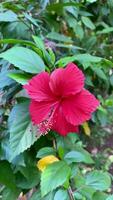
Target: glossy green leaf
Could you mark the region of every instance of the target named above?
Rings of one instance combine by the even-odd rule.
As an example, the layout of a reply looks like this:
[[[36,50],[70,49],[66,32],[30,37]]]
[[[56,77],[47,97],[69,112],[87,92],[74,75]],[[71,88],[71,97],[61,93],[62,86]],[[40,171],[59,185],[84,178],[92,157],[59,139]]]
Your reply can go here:
[[[39,28],[39,26],[35,18],[33,18],[30,14],[26,13],[24,13],[25,18],[28,20],[34,25]]]
[[[106,81],[107,81],[107,77],[103,70],[97,66],[98,67],[95,66],[90,68],[95,72],[97,76]]]
[[[15,182],[15,177],[12,169],[11,168],[10,164],[6,161],[0,161],[0,184],[1,184],[5,185],[12,190],[15,190],[16,187]]]
[[[83,39],[84,33],[84,31],[81,25],[77,24],[75,26],[75,31],[76,35],[79,39]]]
[[[38,37],[33,35],[34,36],[32,36],[35,43],[36,43],[37,47],[43,51],[45,50],[45,46],[44,43],[41,38]]]
[[[29,200],[54,200],[54,192],[51,192],[43,197],[42,199],[41,194],[41,193],[38,189],[38,191],[34,192],[32,196]]]
[[[10,10],[9,10],[5,12],[1,12],[0,15],[0,22],[12,22],[17,20],[17,15],[13,12]]]
[[[62,66],[63,67],[69,63],[70,62],[77,61],[81,63],[83,65],[84,69],[85,69],[90,66],[91,66],[91,63],[98,63],[102,61],[102,58],[101,57],[93,56],[89,54],[85,53],[87,54],[76,54],[78,55],[68,57],[62,58],[56,62],[56,66],[57,65],[61,67]]]
[[[16,177],[16,183],[19,188],[26,189],[30,189],[38,185],[40,180],[40,175],[38,170],[36,166],[32,165],[30,165],[26,164],[28,165],[24,167],[24,166],[19,167],[19,172],[20,170],[21,174],[18,174]]]
[[[14,80],[19,83],[23,85],[27,83],[30,78],[31,80],[31,76],[27,74],[25,74],[21,72],[15,71],[16,72],[8,73],[8,77],[12,78]]]
[[[39,190],[35,192],[34,192],[30,198],[29,200],[38,200],[36,199],[41,200],[41,194]]]
[[[74,151],[70,151],[72,152],[67,153],[64,158],[68,163],[71,163],[76,162],[74,163],[78,162],[82,162],[90,164],[94,163],[94,162],[91,157],[89,153],[87,152]]]
[[[1,39],[0,42],[0,44],[19,44],[29,46],[33,48],[35,48],[36,47],[34,43],[30,41],[26,40],[14,39]]]
[[[94,170],[96,171],[90,172],[90,173],[86,175],[85,180],[87,186],[91,186],[90,187],[100,191],[102,191],[106,190],[110,187],[111,183],[111,179],[108,173],[99,171]]]
[[[59,199],[65,200],[69,200],[69,196],[67,191],[62,189],[61,189],[57,191],[54,197],[54,200],[61,200]]]
[[[97,34],[108,34],[112,32],[113,32],[113,27],[106,27],[108,28],[104,28],[102,31],[98,31]]]
[[[49,155],[56,155],[56,154],[55,150],[51,147],[43,147],[45,148],[41,148],[38,152],[36,156],[38,158],[42,158]]]
[[[67,42],[65,43],[69,42],[72,42],[71,38],[61,34],[54,32],[52,32],[48,34],[47,37],[47,38],[58,41],[63,42]]]
[[[18,197],[21,191],[21,190],[17,188],[14,190],[8,189],[10,188],[5,188],[3,191],[2,196],[2,200],[16,200]]]
[[[111,195],[105,200],[113,200],[113,195]]]
[[[37,54],[33,51],[29,49],[22,47],[14,47],[10,49],[9,49],[6,51],[0,54],[0,58],[2,58],[6,60],[20,69],[26,72],[29,72],[35,74],[33,73],[38,73],[45,70],[45,65],[43,61],[39,56],[38,54]]]
[[[94,196],[95,190],[96,189],[89,187],[91,186],[86,185],[86,182],[84,176],[82,174],[78,173],[75,177],[75,183],[77,190],[78,188],[79,193],[85,197],[87,198],[85,199],[89,199],[87,200],[92,199],[93,194]],[[75,190],[75,196],[77,192]]]
[[[91,28],[89,29],[94,30],[95,29],[95,25],[94,24],[90,19],[90,18],[82,16],[82,21],[86,27]]]
[[[93,199],[91,200],[107,200],[108,195],[102,192],[97,192],[93,195]]]
[[[81,4],[80,3],[72,2],[67,2],[63,3],[54,3],[47,6],[47,10],[50,11],[56,11],[57,12],[61,10],[65,7],[73,6],[78,7],[76,6],[81,6]]]
[[[47,167],[44,171],[41,176],[41,192],[42,196],[46,195],[48,193],[53,190],[62,185],[69,179],[70,173],[70,168],[65,162],[61,161],[59,161],[47,166]]]
[[[30,120],[29,111],[29,104],[27,103],[22,103],[20,104],[15,106],[12,110],[9,118],[9,122],[10,138],[9,143],[10,141],[10,148],[12,149],[13,153],[11,157],[12,160],[18,155],[23,152],[31,146],[36,140],[37,139],[32,124]]]

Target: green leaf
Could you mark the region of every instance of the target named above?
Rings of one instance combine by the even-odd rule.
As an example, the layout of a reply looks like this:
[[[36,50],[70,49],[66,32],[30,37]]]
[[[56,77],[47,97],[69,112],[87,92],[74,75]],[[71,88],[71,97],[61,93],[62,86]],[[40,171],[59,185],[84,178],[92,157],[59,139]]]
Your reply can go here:
[[[66,20],[69,26],[70,27],[71,27],[76,35],[77,38],[82,39],[84,35],[84,31],[82,27],[79,23],[78,24],[76,19],[74,19],[76,18],[69,15],[66,15]]]
[[[69,178],[70,174],[71,173],[70,168],[65,162],[61,161],[57,162],[56,162],[47,166],[47,167],[44,171],[41,176],[41,192],[42,196],[46,195],[46,194],[55,189],[59,186],[63,185]]]
[[[85,179],[86,183],[87,186],[91,186],[90,187],[100,191],[103,191],[109,189],[109,188],[111,184],[111,180],[109,174],[105,172],[98,171],[94,170],[96,171],[90,172],[90,173],[86,175]]]
[[[54,65],[55,61],[56,57],[55,59],[55,55],[52,49],[50,48],[48,48],[48,50],[50,58],[52,64]]]
[[[38,54],[37,54],[33,51],[29,49],[22,47],[14,47],[0,54],[0,58],[3,58],[20,69],[26,72],[29,72],[35,74],[33,73],[38,73],[45,70],[45,65],[43,61],[39,56]]]
[[[32,36],[35,43],[36,43],[37,47],[43,51],[45,50],[45,46],[44,43],[41,38],[40,38],[36,36]]]
[[[2,13],[0,13],[0,22],[12,22],[17,20],[17,15],[13,12],[10,10],[7,11]]]
[[[60,41],[68,43],[68,42],[72,42],[71,38],[66,36],[62,34],[60,34],[56,32],[52,32],[48,34],[47,37],[48,38],[52,39],[53,40]]]
[[[67,191],[62,189],[61,189],[57,191],[54,197],[54,200],[61,200],[59,199],[64,200],[69,200],[69,196]]]
[[[97,112],[97,116],[102,126],[106,126],[108,118],[107,110],[106,112],[101,111],[103,110],[98,110]]]
[[[63,67],[69,63],[70,62],[77,61],[81,63],[83,66],[85,70],[86,68],[91,66],[91,63],[97,63],[101,62],[103,58],[95,56],[93,56],[89,54],[85,53],[87,54],[78,54],[75,56],[65,57],[57,61],[56,64],[57,65],[61,67]]]
[[[80,200],[85,200],[87,199],[83,198],[83,196],[79,193],[75,191],[74,194],[75,199]]]
[[[21,72],[15,71],[13,73],[9,73],[8,76],[9,77],[16,81],[17,82],[23,85],[27,83],[30,78],[31,80],[31,76],[27,74]]]
[[[72,151],[68,153],[67,153],[64,158],[67,162],[67,163],[71,163],[76,162],[74,163],[79,162],[83,162],[89,164],[90,164],[94,163],[89,153],[85,151],[83,152],[76,151]]]
[[[81,194],[86,197],[87,197],[88,200],[91,199],[92,199],[92,197],[95,191],[96,190],[86,185],[84,176],[83,175],[78,173],[75,177],[75,184],[80,194]],[[76,190],[75,193],[76,195]]]
[[[15,177],[9,163],[6,161],[0,161],[0,184],[6,185],[6,186],[12,190],[15,190],[16,187],[15,182]]]
[[[83,48],[81,48],[81,47],[70,44],[58,43],[54,45],[57,47],[71,49],[73,49],[78,50],[76,49],[80,50],[83,50]]]
[[[38,152],[36,156],[38,158],[42,158],[49,155],[56,155],[56,154],[55,150],[51,147],[43,147],[45,148],[41,148]]]
[[[34,192],[30,199],[28,200],[41,200],[41,194],[39,190],[35,192]]]
[[[26,13],[24,13],[25,18],[28,20],[34,25],[39,28],[39,26],[35,18],[33,18],[30,14]]]
[[[92,200],[107,200],[108,195],[102,192],[96,192],[93,196]]]
[[[75,57],[73,56],[68,57],[70,56],[66,57],[65,57],[58,60],[55,64],[59,66],[60,67],[64,67],[65,66],[70,62],[71,62],[75,61]]]
[[[40,193],[39,188],[37,192],[36,190],[35,194],[34,192],[31,198],[28,200],[54,200],[54,192],[51,192],[42,198],[41,195],[41,191]]]
[[[103,59],[100,57],[95,56],[85,53],[87,54],[79,54],[74,57],[76,58],[77,56],[77,60],[84,61],[84,59],[86,59],[85,62],[93,62],[97,63],[101,61]]]
[[[33,166],[28,165],[25,167],[19,167],[19,171],[22,173],[20,175],[20,172],[16,178],[16,183],[19,188],[26,189],[30,189],[34,187],[39,184],[40,180],[40,175],[38,170],[36,166],[32,165]]]
[[[106,81],[107,81],[107,77],[103,70],[97,66],[92,67],[91,68],[97,75],[97,76]]]
[[[12,190],[8,188],[5,188],[3,191],[2,196],[2,200],[17,200],[20,193],[21,192],[20,189],[16,188],[15,190]]]
[[[30,121],[29,112],[28,103],[22,103],[18,105],[15,105],[11,112],[9,119],[9,123],[10,137],[10,141],[9,139],[10,145],[11,150],[12,148],[13,153],[11,157],[12,160],[18,155],[23,152],[31,146],[36,140],[37,139],[35,135],[37,133],[35,133],[32,125]]]
[[[10,147],[9,140],[9,138],[5,138],[2,142],[1,144],[1,148],[3,152],[2,154],[2,158],[3,160],[7,160],[7,161],[15,166],[25,166],[24,156],[25,155],[21,154],[17,156],[12,160],[11,157],[13,153],[13,152]]]
[[[0,42],[0,44],[20,44],[32,47],[33,48],[37,47],[36,46],[33,42],[27,40],[13,39],[1,39]]]
[[[113,27],[108,27],[106,28],[105,28],[101,31],[97,31],[97,34],[108,34],[112,32],[113,32]]]
[[[84,25],[92,30],[96,29],[95,28],[95,26],[91,20],[87,17],[82,16],[82,19],[81,17],[83,24],[84,22]]]
[[[87,186],[80,189],[80,194],[82,194],[85,198],[86,196],[86,199],[90,200],[91,199],[92,200],[93,194],[94,196],[95,190],[94,189]],[[79,191],[79,188],[78,189]]]
[[[79,136],[77,134],[69,133],[66,137],[65,139],[69,141],[73,144],[75,144],[75,141],[76,143],[79,139]]]
[[[87,2],[92,3],[98,1],[96,0],[86,0]]]
[[[81,25],[77,24],[75,26],[75,32],[77,37],[81,39],[82,39],[84,35],[84,31]]]
[[[64,3],[52,3],[48,5],[47,6],[47,10],[50,11],[54,11],[59,13],[61,11],[63,11],[61,10],[65,7],[73,6],[74,7],[81,6],[82,4],[74,2],[66,2]]]
[[[40,38],[36,36],[32,36],[34,41],[35,41],[36,44],[40,51],[41,51],[42,57],[44,57],[44,59],[46,62],[47,64],[48,62],[48,66],[51,62],[52,64],[52,60],[49,54],[46,50],[44,43],[41,38]]]
[[[9,39],[13,38],[11,39],[16,38],[22,38],[27,39],[31,38],[31,32],[29,30],[28,26],[21,21],[19,20],[16,21],[12,23],[7,23],[5,27],[4,25],[3,31],[4,29],[4,34],[3,32],[4,38],[11,38]]]
[[[111,195],[105,200],[113,200],[113,195]]]

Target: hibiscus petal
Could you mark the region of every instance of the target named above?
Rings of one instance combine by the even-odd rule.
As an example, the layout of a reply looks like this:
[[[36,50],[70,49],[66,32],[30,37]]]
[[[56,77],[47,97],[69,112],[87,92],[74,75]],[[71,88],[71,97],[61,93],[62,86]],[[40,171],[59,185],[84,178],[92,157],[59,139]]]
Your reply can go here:
[[[50,89],[49,84],[50,77],[48,73],[46,72],[41,72],[41,73],[33,77],[28,83],[29,84],[27,84],[23,86],[27,91],[27,92],[31,98],[35,100],[36,101],[42,101],[49,100],[53,99],[53,95]]]
[[[55,71],[51,74],[50,78],[50,82],[49,84],[52,91],[56,96],[60,96],[64,97],[69,95],[71,94],[75,94],[81,91],[84,85],[84,74],[82,72],[75,64],[71,63],[69,64],[68,64],[66,68],[63,69],[61,68],[54,70]]]
[[[54,115],[54,121],[53,128],[52,129],[60,134],[60,135],[65,136],[69,133],[72,132],[78,132],[78,127],[71,124],[67,122],[61,110],[59,109],[61,108],[57,108]]]
[[[49,102],[39,102],[32,100],[30,104],[30,113],[31,119],[33,123],[38,125],[39,123],[46,119],[49,114],[51,110],[51,103]]]
[[[91,117],[92,112],[94,112],[99,105],[99,101],[88,91],[84,89],[81,92],[68,98],[69,99],[65,99],[62,103],[63,112],[68,122],[69,122],[74,125],[79,125],[86,121],[87,119],[88,121]]]

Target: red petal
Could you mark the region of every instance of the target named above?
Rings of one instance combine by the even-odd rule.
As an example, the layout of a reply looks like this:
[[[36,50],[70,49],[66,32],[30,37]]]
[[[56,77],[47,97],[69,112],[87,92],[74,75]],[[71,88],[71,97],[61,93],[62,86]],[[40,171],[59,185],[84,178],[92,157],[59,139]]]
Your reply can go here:
[[[99,101],[88,91],[84,89],[81,92],[64,100],[62,103],[63,112],[68,122],[69,122],[74,125],[79,125],[86,121],[87,119],[88,121],[91,117],[92,112],[94,112],[99,105]]]
[[[78,132],[78,127],[75,126],[67,122],[61,110],[59,109],[61,108],[57,108],[57,110],[55,112],[54,117],[54,121],[53,128],[52,129],[60,134],[60,135],[65,136],[69,133],[72,132]]]
[[[24,87],[27,91],[30,97],[36,101],[41,101],[50,100],[54,98],[49,86],[49,82],[50,78],[49,74],[46,72],[41,72],[41,73],[33,77],[28,83],[29,84],[24,85]]]
[[[84,76],[82,72],[75,64],[71,63],[69,64],[68,64],[66,68],[62,69],[62,68],[57,69],[51,74],[50,79],[50,87],[52,91],[56,96],[60,96],[64,97],[69,95],[71,94],[75,94],[81,91],[84,85]]]
[[[30,106],[30,113],[32,121],[34,124],[38,124],[44,120],[46,119],[49,114],[51,110],[52,106],[50,102],[39,102],[32,100]]]

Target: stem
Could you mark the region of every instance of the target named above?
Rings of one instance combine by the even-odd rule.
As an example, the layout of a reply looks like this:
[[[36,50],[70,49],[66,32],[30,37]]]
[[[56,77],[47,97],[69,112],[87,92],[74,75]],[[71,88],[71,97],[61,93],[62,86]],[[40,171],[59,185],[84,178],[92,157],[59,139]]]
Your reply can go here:
[[[56,151],[57,150],[56,141],[57,140],[53,139],[53,147]]]
[[[70,199],[71,200],[75,200],[71,186],[69,186],[68,191],[67,189]],[[54,138],[53,140],[53,147],[56,151],[57,149],[56,140]]]
[[[69,193],[70,200],[75,200],[72,189],[71,190],[71,186],[69,186],[68,191],[68,195]]]

